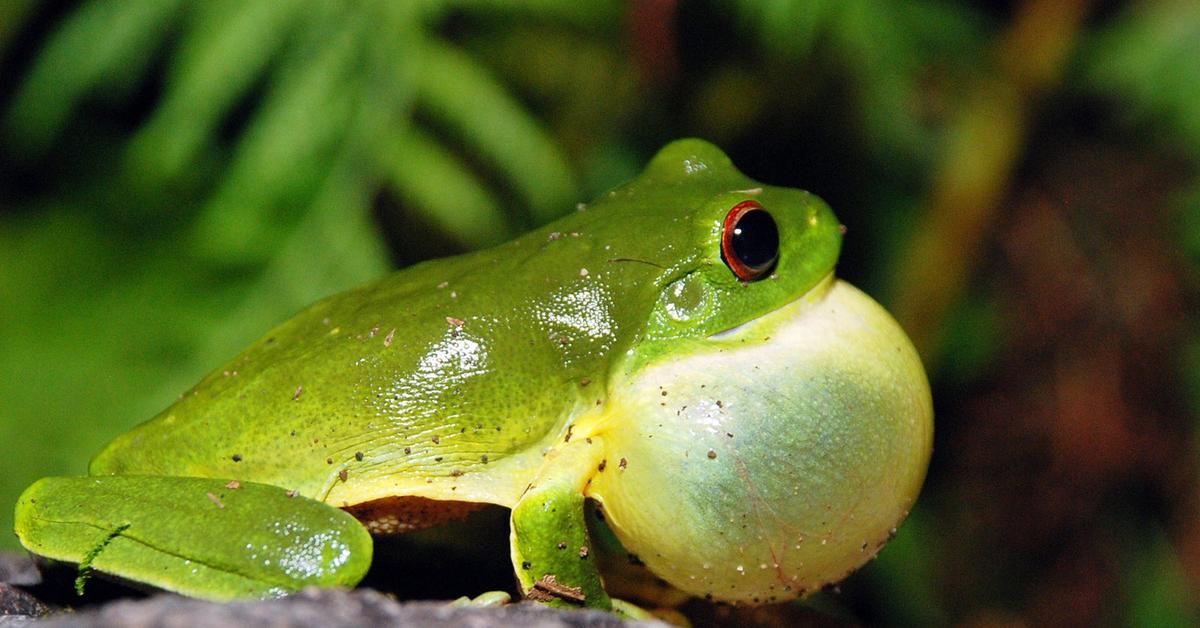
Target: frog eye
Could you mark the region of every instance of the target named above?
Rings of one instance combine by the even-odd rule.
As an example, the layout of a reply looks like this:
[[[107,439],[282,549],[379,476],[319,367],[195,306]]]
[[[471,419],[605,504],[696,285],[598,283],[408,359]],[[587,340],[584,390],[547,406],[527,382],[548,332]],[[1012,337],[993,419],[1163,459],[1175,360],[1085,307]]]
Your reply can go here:
[[[724,220],[721,244],[721,258],[740,281],[749,282],[760,279],[768,274],[774,266],[779,254],[779,235],[777,225],[770,213],[755,201],[744,201],[734,206],[729,212]]]

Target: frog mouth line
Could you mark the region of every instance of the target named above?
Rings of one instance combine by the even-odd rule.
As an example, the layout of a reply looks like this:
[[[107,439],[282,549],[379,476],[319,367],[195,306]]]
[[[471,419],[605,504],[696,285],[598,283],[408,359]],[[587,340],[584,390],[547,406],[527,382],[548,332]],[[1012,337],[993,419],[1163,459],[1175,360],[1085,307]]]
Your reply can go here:
[[[813,287],[794,299],[776,308],[735,326],[709,335],[706,339],[713,340],[726,340],[743,332],[777,319],[786,319],[798,315],[820,301],[824,299],[836,282],[835,273],[831,271],[817,282]]]

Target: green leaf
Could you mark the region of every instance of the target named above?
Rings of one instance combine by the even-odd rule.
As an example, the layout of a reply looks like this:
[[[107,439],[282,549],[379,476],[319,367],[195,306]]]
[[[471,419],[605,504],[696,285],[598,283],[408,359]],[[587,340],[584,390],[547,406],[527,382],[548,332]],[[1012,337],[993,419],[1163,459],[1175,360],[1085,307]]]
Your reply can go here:
[[[25,22],[30,16],[35,5],[34,0],[9,0],[5,2],[0,2],[0,57],[6,52],[7,46],[15,33],[18,33]]]
[[[468,250],[495,244],[510,239],[513,230],[506,220],[497,201],[487,189],[477,183],[475,176],[455,155],[438,144],[434,138],[414,127],[390,141],[390,152],[380,159],[391,166],[386,173],[387,179],[401,198]]]
[[[296,221],[295,208],[313,192],[312,183],[326,170],[352,120],[360,95],[361,81],[351,74],[360,59],[358,42],[369,22],[365,13],[325,15],[325,19],[309,21],[308,43],[291,51],[266,100],[239,143],[228,171],[196,223],[192,242],[195,251],[208,261],[238,264],[260,264],[266,252],[273,250],[280,225]]]
[[[179,14],[180,0],[92,0],[71,15],[52,37],[40,53],[31,71],[22,83],[6,116],[5,125],[17,145],[16,151],[32,158],[41,155],[64,128],[79,101],[92,91],[121,76],[139,76],[151,60],[154,52],[168,35]]]
[[[130,169],[158,179],[173,179],[193,162],[198,151],[212,140],[216,130],[231,109],[260,78],[264,70],[282,48],[297,18],[311,6],[299,0],[270,1],[258,0],[212,0],[200,4],[188,22],[185,34],[174,57],[164,96],[152,117],[135,136],[130,147]]]
[[[431,41],[425,55],[418,100],[419,106],[438,122],[444,124],[508,178],[515,189],[529,204],[529,218],[535,224],[542,224],[566,212],[572,203],[576,188],[575,179],[563,155],[539,123],[483,68],[460,50]]]
[[[1195,626],[1200,620],[1200,604],[1179,556],[1162,530],[1154,527],[1143,533],[1133,558],[1133,563],[1126,573],[1126,584],[1129,602],[1126,620],[1129,626],[1142,627],[1177,626]]]
[[[1200,73],[1200,4],[1187,1],[1167,1],[1155,3],[1136,3],[1119,18],[1085,43],[1080,56],[1081,80],[1088,89],[1115,99],[1123,104],[1122,108],[1132,120],[1157,130],[1161,136],[1183,144],[1192,155],[1200,155]]]
[[[922,74],[935,66],[954,66],[978,59],[979,20],[969,8],[948,3],[919,0],[897,3],[880,0],[741,0],[734,5],[738,24],[756,35],[765,51],[794,62],[807,62],[813,67],[832,67],[832,73],[856,92],[857,116],[866,132],[867,146],[882,154],[927,155],[932,151],[936,130],[923,120],[923,101],[927,96],[921,82]]]
[[[440,20],[454,10],[487,17],[516,19],[529,18],[548,20],[587,29],[608,28],[620,23],[627,8],[625,3],[612,0],[590,0],[582,3],[577,0],[424,0],[422,8],[429,17]]]
[[[165,377],[156,387],[160,396],[169,398],[193,384],[198,375],[223,362],[278,323],[320,298],[354,287],[381,276],[389,269],[388,256],[369,211],[368,188],[364,179],[339,168],[327,176],[299,222],[278,234],[271,257],[249,283],[233,291],[237,298],[214,320],[189,357],[187,367],[176,369],[173,377]]]

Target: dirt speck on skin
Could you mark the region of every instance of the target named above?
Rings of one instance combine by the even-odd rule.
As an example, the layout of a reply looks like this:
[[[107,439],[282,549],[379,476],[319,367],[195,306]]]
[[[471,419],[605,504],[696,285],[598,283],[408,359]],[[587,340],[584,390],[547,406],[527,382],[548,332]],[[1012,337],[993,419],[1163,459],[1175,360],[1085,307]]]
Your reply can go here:
[[[389,332],[384,339],[384,344],[385,348],[390,347],[394,339],[396,329],[392,328]]]
[[[440,437],[436,435],[434,435],[431,440],[435,444],[440,444]]]
[[[560,599],[573,604],[581,605],[586,601],[586,597],[581,588],[558,583],[555,574],[546,574],[533,585],[525,594],[527,599],[546,602],[556,599]]]
[[[710,459],[716,459],[717,457],[717,452],[713,449],[709,449],[707,453],[707,457]]]
[[[226,489],[236,490],[241,488],[241,484],[237,480],[233,480],[224,485]]]
[[[298,490],[293,489],[286,492],[286,496],[290,498],[293,498],[299,495],[299,494]]]
[[[354,453],[355,460],[360,462],[363,461],[364,457],[364,453],[360,451],[358,451]]]
[[[348,478],[348,471],[345,469],[341,469],[338,473],[339,481],[346,482]]]
[[[589,554],[589,548],[586,546],[581,546],[579,550],[579,558],[583,559],[587,558]]]
[[[624,470],[627,468],[627,459],[623,457],[619,460],[619,469]]]
[[[297,386],[297,387],[292,396],[292,400],[294,401],[299,399],[303,392],[303,386]]]
[[[231,456],[231,460],[236,463],[241,462],[243,458],[241,454],[235,454]]]
[[[223,509],[224,505],[222,501],[218,496],[211,492],[207,492],[206,495],[210,501],[212,501],[219,509]]]
[[[455,317],[447,316],[445,319],[448,324],[456,328],[464,326],[464,321]]]

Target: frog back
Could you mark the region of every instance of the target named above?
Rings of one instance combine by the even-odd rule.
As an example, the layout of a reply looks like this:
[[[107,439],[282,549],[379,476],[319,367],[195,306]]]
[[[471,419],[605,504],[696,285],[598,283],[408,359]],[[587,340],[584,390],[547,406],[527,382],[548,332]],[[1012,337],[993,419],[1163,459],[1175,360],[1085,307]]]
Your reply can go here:
[[[242,479],[278,485],[343,507],[398,496],[513,505],[543,461],[543,454],[556,440],[568,438],[573,420],[585,412],[603,411],[609,375],[641,334],[666,285],[693,270],[710,267],[723,277],[724,265],[716,253],[727,205],[748,195],[797,194],[762,187],[735,170],[722,152],[699,140],[682,140],[662,149],[640,177],[551,224],[491,249],[411,266],[375,284],[323,300],[277,328],[200,383],[152,420],[117,438],[92,461],[91,473],[173,475]],[[730,274],[731,297],[744,292]]]
[[[609,360],[640,321],[630,314],[639,307],[616,307],[610,285],[641,286],[621,299],[653,302],[656,282],[646,264],[595,264],[603,239],[586,212],[497,248],[412,266],[373,285],[325,299],[277,327],[237,357],[211,373],[159,415],[113,441],[91,462],[92,474],[145,474],[227,478],[275,484],[342,507],[401,495],[512,506],[541,461],[544,450],[567,431],[572,416],[602,403]]]

